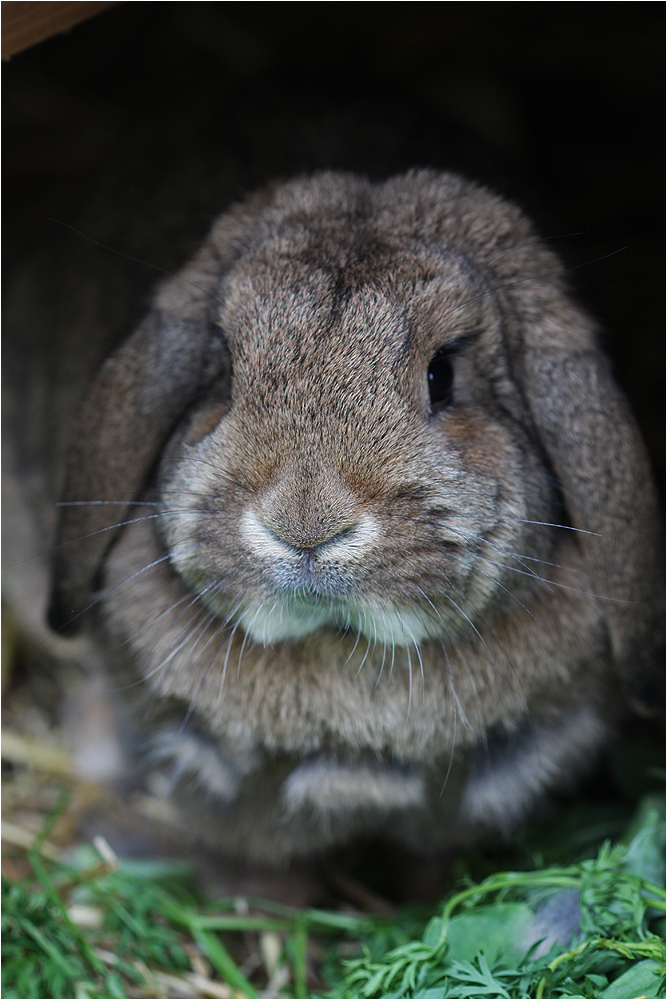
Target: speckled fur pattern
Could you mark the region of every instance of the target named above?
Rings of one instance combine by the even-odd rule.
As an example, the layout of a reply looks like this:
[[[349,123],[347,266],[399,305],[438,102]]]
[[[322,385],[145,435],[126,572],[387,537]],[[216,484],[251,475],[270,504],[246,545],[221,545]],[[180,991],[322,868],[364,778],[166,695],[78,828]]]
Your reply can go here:
[[[312,853],[360,834],[388,833],[419,850],[442,849],[521,820],[545,791],[571,782],[605,744],[623,683],[640,702],[659,640],[656,501],[644,448],[588,321],[564,291],[560,266],[515,207],[454,175],[418,170],[377,185],[349,174],[322,174],[269,188],[220,217],[196,259],[161,286],[146,321],[104,365],[84,404],[71,446],[51,616],[58,623],[95,600],[95,625],[115,676],[128,679],[127,701],[175,798],[196,821],[196,834],[228,853],[270,861]],[[436,407],[429,397],[427,371],[433,358],[444,350],[453,369],[452,399]]]

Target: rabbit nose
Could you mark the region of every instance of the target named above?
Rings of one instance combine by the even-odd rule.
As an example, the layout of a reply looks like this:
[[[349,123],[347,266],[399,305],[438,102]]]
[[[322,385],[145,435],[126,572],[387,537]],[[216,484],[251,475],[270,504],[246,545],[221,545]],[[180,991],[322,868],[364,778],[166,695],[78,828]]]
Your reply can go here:
[[[359,527],[359,523],[332,524],[325,521],[315,521],[308,523],[300,523],[297,517],[290,523],[285,523],[282,518],[271,519],[257,515],[248,509],[243,518],[243,532],[254,548],[262,549],[267,555],[271,549],[273,554],[298,554],[304,563],[309,564],[315,554],[353,541]]]
[[[358,499],[354,497],[332,470],[303,459],[300,463],[290,463],[270,488],[258,500],[252,509],[257,522],[278,541],[294,550],[315,552],[351,541],[360,520],[364,515]]]
[[[289,537],[285,537],[278,532],[275,533],[279,539],[298,551],[304,562],[308,562],[315,553],[326,547],[330,548],[348,540],[352,541],[357,525],[351,524],[339,530],[322,530],[318,533],[312,533],[305,531],[303,533],[289,532]]]
[[[354,520],[339,521],[300,522],[298,518],[285,522],[280,518],[268,518],[247,508],[241,519],[241,533],[247,545],[256,555],[271,561],[280,559],[299,560],[304,568],[310,568],[315,558],[341,564],[357,560],[377,539],[379,530],[373,518],[366,514],[362,514]]]

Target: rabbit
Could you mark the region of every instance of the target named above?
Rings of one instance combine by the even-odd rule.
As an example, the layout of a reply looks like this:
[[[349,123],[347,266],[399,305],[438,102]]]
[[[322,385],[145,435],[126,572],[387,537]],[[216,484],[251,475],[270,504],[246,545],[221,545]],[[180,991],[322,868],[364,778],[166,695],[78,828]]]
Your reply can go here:
[[[49,623],[60,635],[81,625],[94,637],[132,725],[134,752],[176,806],[185,832],[230,856],[278,865],[363,837],[382,835],[422,853],[442,852],[514,829],[554,790],[566,788],[596,760],[627,701],[650,708],[659,695],[661,627],[658,507],[649,464],[638,430],[598,343],[597,330],[565,289],[563,268],[515,205],[457,175],[419,168],[381,182],[329,171],[268,186],[220,216],[194,259],[158,287],[149,314],[99,369],[72,428],[55,553]]]

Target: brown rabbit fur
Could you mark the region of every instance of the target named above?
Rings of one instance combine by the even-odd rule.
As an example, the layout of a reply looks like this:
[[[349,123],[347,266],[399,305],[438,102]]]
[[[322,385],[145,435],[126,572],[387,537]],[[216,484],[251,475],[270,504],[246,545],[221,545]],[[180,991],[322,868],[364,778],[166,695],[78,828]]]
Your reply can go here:
[[[50,621],[59,627],[93,604],[94,632],[143,734],[136,741],[151,768],[161,767],[193,833],[226,852],[266,862],[305,855],[361,834],[384,834],[427,852],[465,842],[484,831],[510,828],[550,789],[566,784],[592,760],[609,733],[624,686],[641,702],[651,681],[659,634],[656,501],[643,445],[591,325],[563,290],[560,266],[515,206],[453,175],[418,170],[377,184],[352,175],[327,173],[266,189],[218,219],[197,258],[160,288],[145,322],[103,365],[78,418],[70,451]]]

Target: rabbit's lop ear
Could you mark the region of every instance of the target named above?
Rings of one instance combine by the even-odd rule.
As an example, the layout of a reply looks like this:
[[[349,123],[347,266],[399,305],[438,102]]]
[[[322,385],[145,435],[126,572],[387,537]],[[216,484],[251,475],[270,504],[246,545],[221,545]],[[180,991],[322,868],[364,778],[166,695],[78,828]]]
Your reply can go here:
[[[90,602],[90,593],[100,560],[115,535],[115,527],[125,520],[130,503],[143,484],[171,428],[196,391],[199,382],[207,335],[206,325],[184,322],[157,310],[152,312],[121,348],[104,363],[83,404],[73,434],[68,459],[66,486],[61,510],[54,564],[54,585],[48,618],[52,628],[62,628]]]
[[[623,396],[613,380],[607,360],[597,349],[586,323],[571,306],[562,303],[560,331],[541,331],[547,335],[526,345],[526,381],[529,406],[561,487],[571,526],[578,530],[578,542],[586,557],[592,589],[599,596],[608,627],[612,655],[637,710],[662,710],[664,690],[664,644],[662,610],[662,583],[659,571],[660,532],[657,499],[643,442]]]
[[[48,618],[52,627],[58,629],[73,621],[90,602],[90,594],[100,562],[154,464],[167,437],[200,386],[205,369],[211,365],[211,317],[215,303],[215,289],[220,270],[220,256],[209,246],[183,271],[160,288],[153,309],[139,327],[103,365],[85,399],[72,432],[54,563],[54,584]]]

